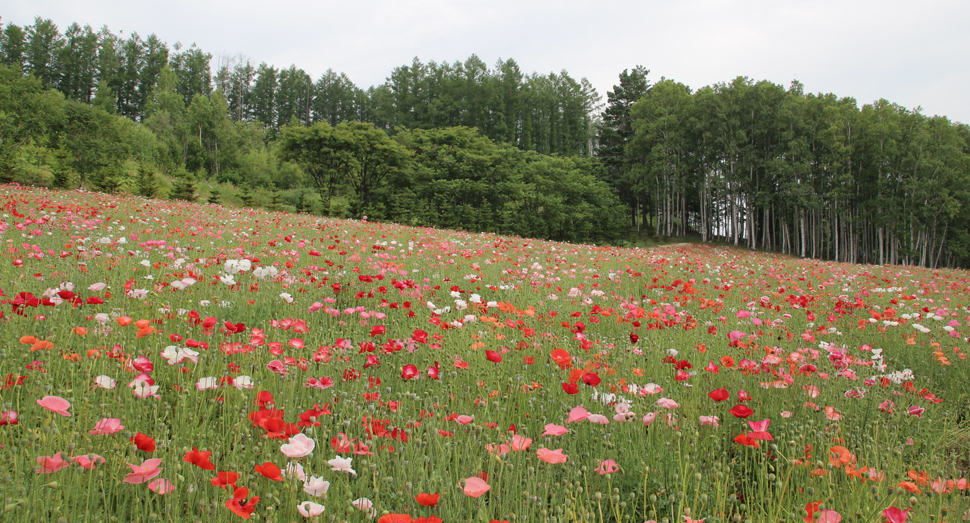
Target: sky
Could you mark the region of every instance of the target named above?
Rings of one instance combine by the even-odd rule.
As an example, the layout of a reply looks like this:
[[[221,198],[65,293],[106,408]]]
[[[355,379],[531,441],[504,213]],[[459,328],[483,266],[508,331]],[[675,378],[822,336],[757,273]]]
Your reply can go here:
[[[622,71],[640,65],[649,69],[652,83],[665,76],[695,89],[743,76],[787,86],[795,79],[803,84],[806,91],[855,98],[860,105],[883,98],[910,109],[921,107],[923,114],[948,116],[952,121],[970,123],[970,33],[970,3],[965,0],[680,0],[601,1],[557,0],[406,0],[335,1],[171,0],[164,2],[139,2],[128,0],[5,0],[0,10],[3,24],[31,25],[35,17],[49,18],[63,30],[72,22],[145,36],[154,33],[166,43],[196,44],[213,56],[213,70],[221,58],[241,57],[283,68],[294,64],[316,79],[328,69],[346,73],[359,88],[382,84],[395,67],[409,64],[416,56],[424,63],[465,61],[473,53],[491,66],[501,59],[515,59],[524,73],[567,71],[575,79],[586,77],[605,100]]]

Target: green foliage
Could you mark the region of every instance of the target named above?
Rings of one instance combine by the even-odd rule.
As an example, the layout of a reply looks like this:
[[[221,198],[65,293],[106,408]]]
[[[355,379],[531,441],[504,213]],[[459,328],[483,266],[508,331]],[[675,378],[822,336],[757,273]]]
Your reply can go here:
[[[138,165],[137,194],[146,198],[153,198],[157,197],[159,191],[159,187],[155,171],[149,167],[142,165]]]
[[[191,174],[183,170],[177,173],[175,182],[170,195],[171,199],[193,202],[197,201],[196,186],[196,182]]]

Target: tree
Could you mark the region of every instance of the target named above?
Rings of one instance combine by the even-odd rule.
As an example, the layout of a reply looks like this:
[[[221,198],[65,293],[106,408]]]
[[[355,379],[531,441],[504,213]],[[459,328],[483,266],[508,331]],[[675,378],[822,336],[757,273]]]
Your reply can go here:
[[[633,105],[649,93],[650,85],[647,79],[648,70],[639,65],[631,71],[625,70],[619,75],[620,83],[614,86],[612,91],[607,92],[607,106],[601,115],[602,123],[598,138],[599,146],[595,155],[604,163],[606,180],[632,211],[632,225],[639,225],[637,210],[646,207],[642,194],[633,191],[630,174],[631,165],[638,161],[627,156],[627,146],[634,136],[632,110]]]
[[[329,215],[332,198],[341,173],[337,166],[342,162],[339,158],[343,153],[334,132],[334,128],[324,122],[319,122],[309,127],[284,127],[279,144],[280,155],[283,160],[293,161],[300,165],[313,181],[323,201],[323,212]]]
[[[43,19],[37,17],[33,26],[27,27],[26,36],[25,57],[28,72],[39,79],[44,87],[49,88],[55,87],[58,83],[60,72],[57,60],[60,50],[64,45],[64,40],[57,27],[50,19]]]
[[[0,66],[0,181],[9,181],[13,179],[13,170],[17,153],[27,143],[46,143],[61,124],[63,117],[63,95],[57,91],[45,90],[39,79],[32,77],[22,77],[17,70]]]
[[[18,74],[23,74],[26,66],[25,58],[26,38],[25,31],[19,26],[9,23],[3,31],[1,51],[3,56],[2,65],[12,69]]]
[[[114,180],[119,176],[120,165],[129,155],[130,148],[124,135],[121,119],[97,107],[91,107],[80,102],[68,101],[63,104],[64,116],[64,124],[61,130],[61,147],[70,153],[72,167],[79,174],[81,187],[90,179],[97,181],[103,190],[111,192],[118,187]]]

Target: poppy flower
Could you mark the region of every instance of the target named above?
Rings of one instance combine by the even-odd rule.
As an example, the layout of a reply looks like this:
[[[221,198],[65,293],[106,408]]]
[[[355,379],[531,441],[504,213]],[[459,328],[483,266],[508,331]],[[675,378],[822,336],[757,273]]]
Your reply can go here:
[[[98,465],[102,464],[106,461],[104,457],[96,454],[86,454],[73,457],[72,461],[87,470],[93,470]]]
[[[510,444],[511,450],[516,451],[523,451],[528,449],[531,444],[533,440],[520,435],[514,435]]]
[[[567,382],[563,382],[562,387],[563,391],[571,395],[579,393],[579,387],[575,384]]]
[[[427,375],[434,380],[438,380],[440,376],[440,371],[439,362],[435,361],[433,366],[429,366],[427,371]]]
[[[378,523],[412,523],[413,521],[412,516],[405,514],[397,514],[394,513],[390,514],[386,514],[382,516],[378,519]]]
[[[303,491],[313,496],[318,497],[324,495],[328,492],[330,485],[330,481],[324,481],[322,477],[312,476],[308,476],[304,481]]]
[[[737,418],[746,418],[755,412],[750,408],[745,405],[737,405],[728,411]]]
[[[123,482],[131,484],[139,484],[147,482],[162,473],[160,467],[162,460],[154,458],[146,460],[140,465],[128,464],[132,471],[126,477]]]
[[[61,451],[51,456],[42,456],[37,458],[40,468],[36,470],[36,472],[45,474],[55,472],[69,466],[69,463],[61,457]]]
[[[281,446],[280,449],[283,454],[289,458],[296,459],[304,457],[308,455],[314,450],[315,444],[314,440],[301,433],[290,438],[288,443]]]
[[[148,453],[155,451],[156,445],[155,440],[149,436],[146,435],[139,432],[134,436],[129,439],[138,449]]]
[[[883,523],[906,523],[908,518],[908,514],[909,510],[902,510],[898,508],[894,507],[889,507],[882,512],[882,515],[888,520]]]
[[[716,402],[726,401],[730,396],[730,393],[726,390],[722,388],[718,388],[708,393],[709,397]]]
[[[414,378],[418,376],[419,372],[416,366],[412,364],[407,364],[402,369],[402,379],[406,381]]]
[[[541,436],[559,436],[565,434],[569,432],[569,430],[562,426],[554,424],[548,424],[544,426],[544,431]]]
[[[599,460],[599,467],[593,470],[601,475],[610,474],[617,472],[620,468],[613,459],[609,459],[607,460]]]
[[[300,514],[308,518],[317,516],[323,513],[325,509],[323,505],[315,503],[309,501],[305,501],[297,505],[297,509]]]
[[[46,396],[41,399],[37,400],[37,404],[50,411],[64,416],[69,417],[72,415],[67,411],[72,405],[65,399],[58,396]]]
[[[281,470],[274,464],[271,462],[265,462],[264,464],[254,466],[255,472],[256,472],[273,481],[283,481],[281,474]]]
[[[576,406],[570,412],[566,423],[570,423],[583,420],[589,417],[589,412],[585,408],[581,406]]]
[[[89,434],[96,435],[111,435],[124,429],[125,427],[120,424],[120,420],[115,418],[104,418],[98,422],[97,422],[93,430],[89,431]]]
[[[466,495],[477,498],[485,494],[491,487],[483,479],[476,477],[471,477],[466,479],[466,483],[463,490]]]
[[[254,496],[245,503],[243,502],[250,492],[246,487],[234,488],[233,499],[226,502],[225,506],[238,516],[248,520],[254,511],[259,500],[259,496]]]
[[[437,517],[432,515],[433,516],[414,518],[411,523],[443,523],[443,520]]]
[[[172,492],[176,489],[175,485],[168,480],[163,478],[159,478],[151,482],[148,486],[151,491],[159,495],[164,495]]]
[[[210,480],[210,483],[214,486],[225,488],[228,486],[235,488],[235,484],[239,478],[239,473],[227,471],[222,471],[217,473],[216,477]]]
[[[551,464],[565,463],[569,457],[563,454],[563,449],[550,450],[545,448],[540,448],[537,452],[537,457],[541,460]]]
[[[212,451],[206,451],[202,452],[198,451],[196,447],[193,447],[192,451],[188,452],[183,458],[183,461],[189,463],[193,464],[205,470],[214,470],[215,466],[210,461],[209,457],[212,453]]]
[[[421,505],[427,507],[431,507],[436,506],[440,497],[440,493],[430,494],[424,493],[420,493],[413,499]]]
[[[581,379],[586,385],[594,387],[598,386],[601,382],[601,378],[595,373],[591,372],[587,372],[583,374]]]
[[[352,462],[353,458],[345,458],[337,457],[326,462],[332,467],[332,471],[342,472],[346,472],[350,474],[355,476],[357,475],[356,471],[352,468]]]
[[[501,355],[497,352],[492,350],[486,350],[485,352],[487,360],[496,363],[501,363],[502,359]]]
[[[746,434],[742,434],[735,437],[734,441],[742,445],[749,446],[755,448],[759,448],[759,444],[757,440],[750,437]]]

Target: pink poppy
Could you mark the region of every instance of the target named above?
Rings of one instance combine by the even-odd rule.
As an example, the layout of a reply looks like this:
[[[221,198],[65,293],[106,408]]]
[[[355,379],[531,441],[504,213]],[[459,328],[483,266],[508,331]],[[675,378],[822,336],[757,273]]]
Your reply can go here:
[[[87,470],[92,470],[96,466],[104,463],[106,459],[101,456],[96,454],[87,454],[73,457],[72,461]]]
[[[464,415],[460,415],[455,418],[456,422],[463,425],[466,425],[470,423],[474,420],[473,416]]]
[[[466,483],[464,489],[464,493],[469,496],[477,498],[489,491],[491,487],[485,481],[478,477],[471,477],[466,479]]]
[[[154,458],[145,460],[141,465],[127,464],[132,470],[123,481],[130,484],[139,484],[147,482],[162,473],[160,466],[162,459]]]
[[[297,505],[297,509],[303,516],[308,518],[317,516],[323,513],[325,509],[324,505],[319,504],[308,501],[305,501]]]
[[[613,459],[609,459],[604,461],[602,460],[599,461],[600,464],[598,468],[593,469],[601,475],[616,473],[619,469],[619,467]]]
[[[676,401],[668,398],[661,398],[656,402],[658,407],[662,408],[671,409],[675,409],[679,407]]]
[[[589,412],[585,408],[581,406],[576,406],[570,412],[566,423],[571,423],[585,419],[589,416]]]
[[[537,452],[537,457],[541,460],[551,464],[564,463],[567,461],[568,456],[563,454],[563,449],[556,449],[555,451],[544,448],[540,448]]]
[[[816,523],[840,523],[842,519],[841,515],[837,512],[833,510],[823,510],[818,513]]]
[[[89,431],[89,434],[96,435],[111,435],[124,429],[125,427],[120,424],[120,420],[116,418],[104,418],[96,423],[94,430]]]
[[[906,523],[908,518],[908,514],[909,510],[902,510],[898,508],[894,507],[889,507],[882,512],[882,515],[888,520],[887,523]]]
[[[528,449],[531,444],[533,440],[520,435],[514,435],[511,442],[511,450],[518,451],[523,451]]]
[[[548,424],[544,426],[545,430],[542,434],[542,436],[558,436],[563,435],[569,432],[569,430],[562,426],[554,424]]]
[[[488,452],[496,454],[507,454],[511,449],[510,445],[504,444],[494,445],[490,444],[486,444],[485,447]]]
[[[42,456],[37,458],[40,468],[36,470],[36,472],[46,474],[55,472],[69,466],[69,463],[61,457],[61,451],[51,456]]]
[[[590,422],[597,423],[602,425],[606,425],[609,423],[609,419],[605,416],[600,414],[591,414],[585,419]]]
[[[164,495],[172,492],[176,489],[175,485],[166,479],[160,478],[149,483],[149,489],[159,495]]]
[[[923,413],[925,412],[925,408],[924,408],[920,406],[911,406],[909,409],[908,414],[912,416],[915,416],[921,418]]]
[[[646,426],[650,426],[656,418],[657,414],[656,412],[650,412],[645,415],[642,419],[642,423]]]
[[[58,396],[46,396],[41,399],[37,400],[37,404],[48,410],[66,417],[70,417],[72,415],[67,411],[72,405],[65,399]]]

